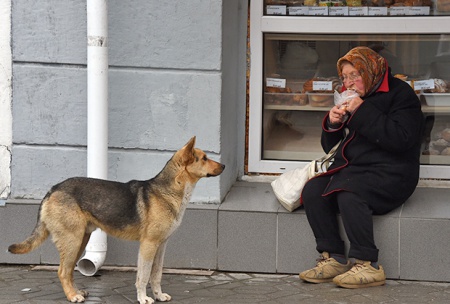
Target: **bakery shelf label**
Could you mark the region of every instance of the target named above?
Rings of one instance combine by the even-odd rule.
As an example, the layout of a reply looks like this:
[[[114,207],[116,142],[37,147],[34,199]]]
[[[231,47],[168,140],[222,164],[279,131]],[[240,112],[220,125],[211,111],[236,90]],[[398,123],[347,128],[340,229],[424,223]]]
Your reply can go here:
[[[284,88],[286,87],[286,79],[272,78],[266,78],[266,85],[267,87]]]
[[[408,14],[409,8],[404,6],[400,7],[400,6],[396,7],[390,7],[388,11],[390,16],[403,16]]]
[[[332,81],[313,81],[313,90],[316,91],[332,91]]]
[[[289,15],[298,15],[296,16],[308,15],[309,13],[309,7],[307,6],[292,6],[288,8]]]
[[[326,6],[320,6],[316,7],[309,7],[309,15],[312,16],[327,16],[328,14],[329,8]]]
[[[386,7],[369,7],[368,10],[368,15],[371,16],[387,16],[388,14],[388,8]]]
[[[266,7],[266,11],[268,15],[286,15],[286,6],[284,5],[267,5]]]
[[[349,16],[367,16],[368,14],[368,7],[349,7]]]
[[[430,15],[430,7],[428,6],[419,6],[415,7],[408,7],[408,15],[420,16],[423,15]]]
[[[342,6],[338,6],[336,7],[329,7],[329,15],[332,16],[348,16],[349,14],[349,8],[347,7]]]
[[[414,83],[414,90],[422,90],[433,89],[435,88],[435,84],[433,79],[429,79],[427,80],[415,80]]]

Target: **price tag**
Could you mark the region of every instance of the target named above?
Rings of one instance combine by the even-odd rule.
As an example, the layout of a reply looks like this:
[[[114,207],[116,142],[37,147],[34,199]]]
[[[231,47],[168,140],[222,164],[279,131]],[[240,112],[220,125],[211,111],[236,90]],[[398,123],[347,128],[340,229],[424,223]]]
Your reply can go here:
[[[288,7],[288,9],[289,15],[308,15],[309,13],[309,7],[307,6],[290,6],[292,7]]]
[[[316,91],[332,91],[332,81],[313,81],[313,90]]]
[[[427,80],[418,80],[414,81],[414,90],[422,90],[433,89],[435,88],[434,81],[433,79],[429,79]]]
[[[390,7],[388,11],[389,11],[389,15],[394,16],[400,16],[407,15],[408,7]]]
[[[266,8],[267,14],[270,15],[286,15],[286,6],[284,5],[267,5]]]
[[[286,87],[286,79],[270,78],[266,78],[266,85],[267,87],[284,88]]]
[[[388,8],[386,7],[369,7],[368,11],[368,15],[371,16],[387,16],[388,14]]]
[[[320,7],[309,7],[309,15],[312,16],[327,16],[328,14],[328,10],[329,8],[327,6],[323,7],[318,6]]]
[[[413,15],[417,16],[422,15],[430,15],[430,7],[428,6],[418,6],[416,7],[408,7],[408,11],[409,9],[408,15]]]
[[[363,16],[368,15],[368,7],[349,7],[349,16]]]
[[[332,16],[348,16],[349,12],[348,7],[346,7],[340,6],[342,7],[336,6],[338,7],[329,7],[329,15]]]

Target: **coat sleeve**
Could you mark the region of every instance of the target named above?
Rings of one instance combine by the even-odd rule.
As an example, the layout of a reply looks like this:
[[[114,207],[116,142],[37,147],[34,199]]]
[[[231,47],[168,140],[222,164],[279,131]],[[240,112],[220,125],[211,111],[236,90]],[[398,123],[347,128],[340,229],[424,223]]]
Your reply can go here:
[[[421,140],[424,118],[422,113],[419,99],[409,85],[399,80],[393,80],[390,92],[377,94],[376,96],[367,98],[353,114],[350,118],[347,123],[350,129],[354,129],[361,135],[365,137],[371,142],[388,151],[396,153],[401,153],[410,149],[414,146]]]
[[[324,118],[322,122],[322,127],[321,144],[323,149],[325,153],[328,153],[343,137],[344,139],[345,133],[344,124],[343,124],[337,129],[330,130],[327,124],[329,113],[327,113]]]

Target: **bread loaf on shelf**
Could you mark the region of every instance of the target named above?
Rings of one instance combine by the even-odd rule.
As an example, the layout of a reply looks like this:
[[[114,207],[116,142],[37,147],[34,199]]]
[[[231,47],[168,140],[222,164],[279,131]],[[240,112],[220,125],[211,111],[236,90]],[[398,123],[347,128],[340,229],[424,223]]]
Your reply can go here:
[[[437,11],[442,12],[450,12],[450,0],[436,0],[436,5]]]
[[[314,107],[326,107],[334,105],[334,98],[333,94],[334,90],[340,91],[340,82],[338,78],[334,77],[330,78],[316,77],[306,81],[303,87],[303,93],[308,93],[309,104]],[[328,81],[332,82],[332,90],[314,90],[314,81]]]

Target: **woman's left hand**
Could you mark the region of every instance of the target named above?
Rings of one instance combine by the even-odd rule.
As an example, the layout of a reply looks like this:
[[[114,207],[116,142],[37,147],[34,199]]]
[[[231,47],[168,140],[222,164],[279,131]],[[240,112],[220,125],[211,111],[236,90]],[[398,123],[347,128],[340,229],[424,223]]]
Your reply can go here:
[[[352,113],[365,101],[358,96],[357,96],[348,100],[342,104],[341,108],[343,108],[348,112]]]

